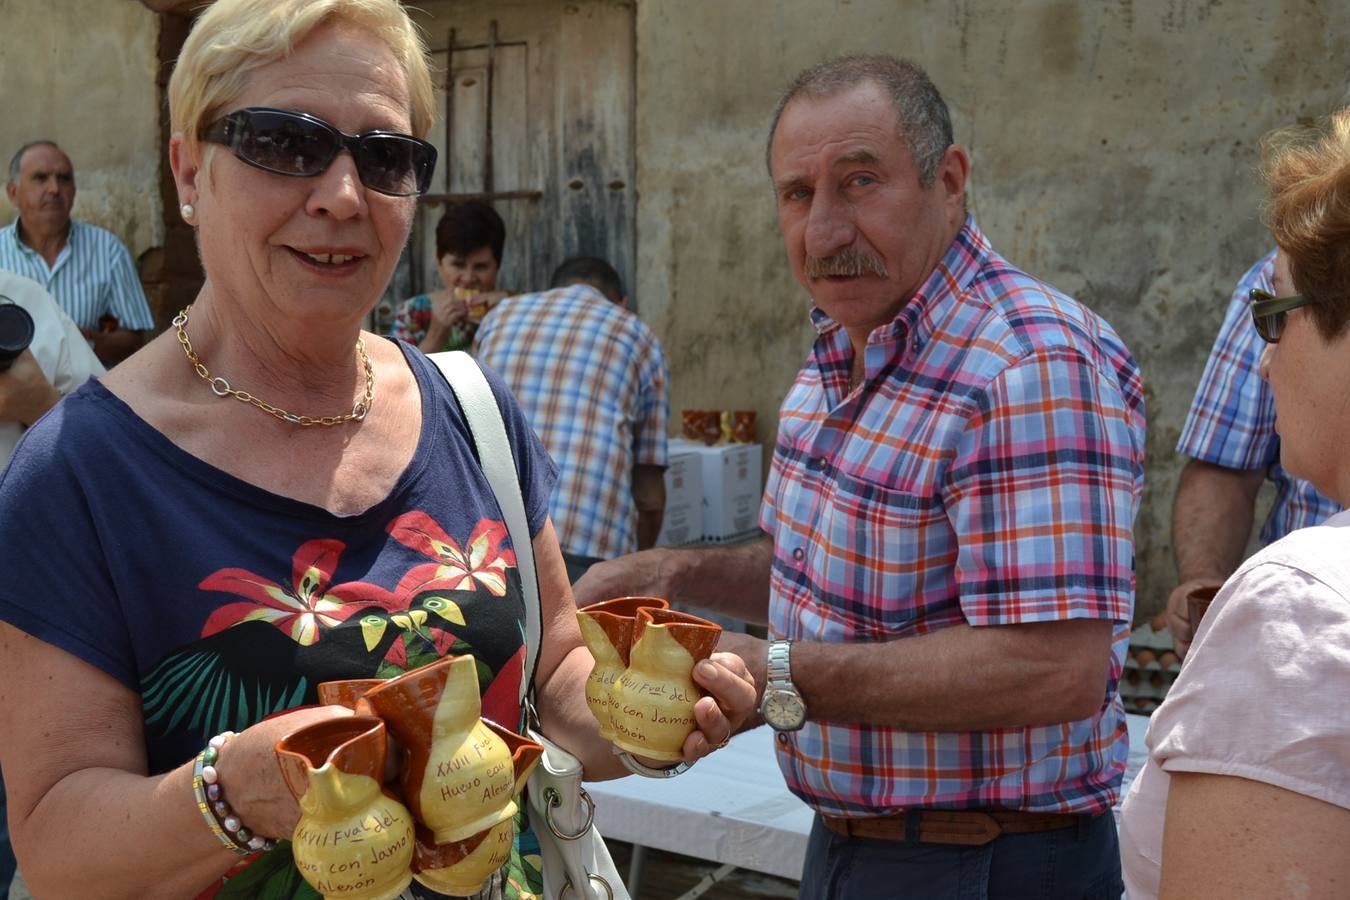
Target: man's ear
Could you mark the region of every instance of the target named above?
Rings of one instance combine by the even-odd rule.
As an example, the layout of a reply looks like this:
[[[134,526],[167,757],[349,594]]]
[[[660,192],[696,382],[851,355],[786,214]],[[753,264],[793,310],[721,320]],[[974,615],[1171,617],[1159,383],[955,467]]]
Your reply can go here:
[[[958,224],[965,219],[965,191],[970,169],[970,160],[967,152],[960,144],[952,144],[945,151],[936,171],[935,182],[942,190],[945,197],[946,205]]]
[[[6,183],[6,194],[10,204],[17,208],[16,196],[17,192],[17,184],[11,180]]]

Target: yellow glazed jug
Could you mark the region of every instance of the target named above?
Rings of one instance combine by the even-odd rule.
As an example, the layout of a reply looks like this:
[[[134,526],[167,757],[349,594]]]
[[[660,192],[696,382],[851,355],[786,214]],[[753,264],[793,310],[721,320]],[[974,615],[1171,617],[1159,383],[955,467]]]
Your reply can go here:
[[[275,750],[286,784],[299,803],[302,815],[292,837],[292,854],[301,876],[324,897],[354,900],[393,900],[410,884],[415,830],[407,807],[381,788],[386,752],[385,723],[366,715],[318,722],[290,734],[276,744]]]
[[[413,862],[414,879],[432,889],[451,896],[472,896],[478,893],[489,876],[506,863],[514,843],[515,824],[513,816],[465,839],[437,844],[428,829],[420,826],[416,829],[417,839]],[[543,753],[543,746],[488,720],[483,720],[489,729],[511,749],[514,779],[514,794],[518,796]]]
[[[720,636],[721,626],[690,614],[667,609],[645,608],[637,609],[628,666],[613,688],[615,745],[626,751],[656,760],[679,761],[684,740],[695,728],[693,706],[704,695],[691,678],[694,664],[710,655]]]
[[[482,721],[476,660],[470,655],[448,657],[389,680],[367,691],[363,698],[402,744],[404,756],[401,769],[402,796],[419,823],[429,828],[436,844],[462,840],[511,818],[516,812],[512,749]]]
[[[620,597],[578,609],[577,617],[583,639],[595,662],[586,683],[585,693],[588,706],[599,723],[601,737],[611,742],[615,737],[613,722],[616,707],[613,688],[629,663],[629,655],[637,610],[641,608],[668,608],[665,599],[653,597]]]

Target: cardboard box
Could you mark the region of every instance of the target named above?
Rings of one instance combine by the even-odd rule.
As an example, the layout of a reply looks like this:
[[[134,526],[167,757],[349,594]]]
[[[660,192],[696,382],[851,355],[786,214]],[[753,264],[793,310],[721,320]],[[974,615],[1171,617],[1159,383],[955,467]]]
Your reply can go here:
[[[759,535],[758,519],[762,488],[761,444],[724,444],[711,447],[682,440],[671,440],[671,453],[694,453],[701,462],[703,499],[702,538],[703,542],[724,543]]]
[[[687,450],[678,450],[672,446],[668,454],[668,465],[664,474],[666,499],[661,532],[656,541],[656,546],[674,546],[699,542],[702,537],[702,513],[703,495],[702,464],[699,456]]]

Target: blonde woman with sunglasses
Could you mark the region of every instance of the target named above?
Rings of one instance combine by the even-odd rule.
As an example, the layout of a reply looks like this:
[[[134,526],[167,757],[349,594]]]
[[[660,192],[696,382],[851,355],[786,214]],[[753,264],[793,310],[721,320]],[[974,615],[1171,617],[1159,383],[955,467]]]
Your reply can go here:
[[[169,330],[100,382],[80,390],[30,430],[0,484],[0,747],[15,849],[36,897],[181,898],[198,896],[309,897],[285,843],[300,817],[274,757],[275,742],[306,724],[351,713],[314,706],[318,682],[346,678],[387,678],[450,654],[476,657],[485,716],[520,729],[526,602],[514,548],[454,396],[431,362],[413,347],[361,331],[389,281],[436,161],[428,143],[434,99],[423,46],[398,0],[219,0],[196,21],[170,82],[171,166],[183,218],[194,228],[206,283]],[[582,759],[588,779],[625,773],[585,706],[584,681],[591,669],[546,503],[557,471],[498,378],[490,376],[516,462],[538,573],[543,639],[532,681],[545,733]],[[709,693],[695,709],[697,727],[683,747],[685,764],[707,753],[749,715],[756,691],[740,658],[720,653],[694,676]],[[524,833],[480,896],[513,898],[540,891],[539,852]]]
[[[1122,859],[1129,897],[1345,897],[1350,877],[1350,712],[1350,512],[1339,512],[1321,525],[1295,531],[1241,564],[1205,612],[1181,674],[1149,725],[1149,761],[1125,798],[1121,829]],[[1350,249],[1350,108],[1317,127],[1279,131],[1266,140],[1264,174],[1270,192],[1265,217],[1278,247],[1273,292],[1251,292],[1252,325],[1267,344],[1260,368],[1274,395],[1282,466],[1343,506],[1350,497]]]

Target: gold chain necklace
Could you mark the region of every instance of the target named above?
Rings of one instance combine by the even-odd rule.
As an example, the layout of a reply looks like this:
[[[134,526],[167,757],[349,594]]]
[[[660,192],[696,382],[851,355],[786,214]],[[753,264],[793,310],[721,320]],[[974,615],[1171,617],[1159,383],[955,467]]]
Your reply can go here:
[[[196,374],[208,383],[215,394],[223,398],[229,396],[255,407],[282,421],[302,426],[332,426],[365,419],[373,403],[374,385],[374,373],[362,337],[357,337],[356,348],[365,373],[365,389],[363,398],[354,404],[351,412],[340,416],[313,417],[294,414],[266,402],[245,391],[234,389],[224,378],[212,375],[195,352],[186,331],[191,303],[171,321],[177,332],[177,338]]]

